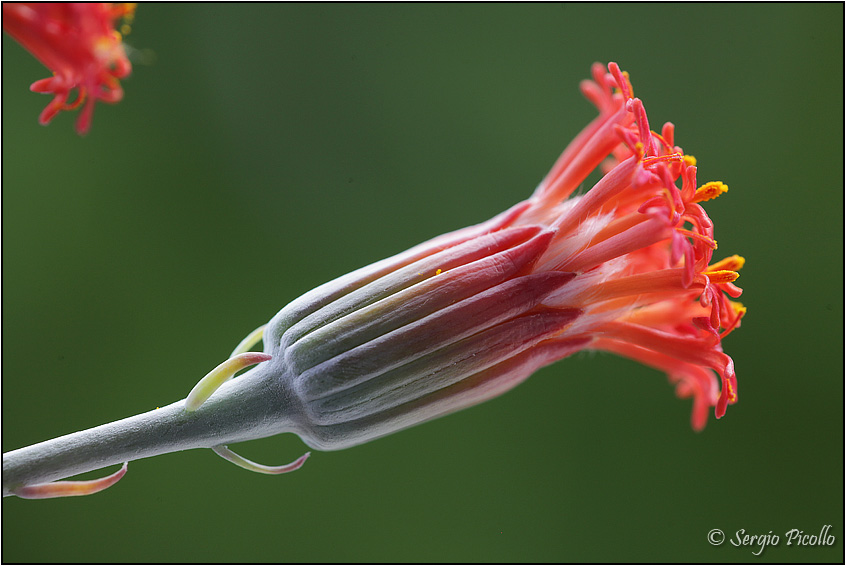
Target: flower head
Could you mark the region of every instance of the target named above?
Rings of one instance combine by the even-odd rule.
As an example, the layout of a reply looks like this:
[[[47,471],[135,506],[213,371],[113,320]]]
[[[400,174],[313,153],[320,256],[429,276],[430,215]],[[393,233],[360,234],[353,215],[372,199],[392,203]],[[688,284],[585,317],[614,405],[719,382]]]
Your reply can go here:
[[[266,474],[281,474],[301,468],[308,454],[284,466],[264,466],[233,453],[225,444],[293,431],[314,448],[328,450],[349,447],[490,399],[521,383],[539,368],[585,349],[613,352],[667,372],[681,397],[693,397],[693,428],[704,428],[710,406],[719,418],[738,397],[733,360],[722,351],[722,339],[739,326],[746,309],[734,300],[742,292],[733,284],[745,260],[737,255],[714,261],[714,226],[701,204],[727,191],[723,182],[697,183],[695,160],[674,143],[674,126],[667,122],[659,133],[651,131],[642,102],[634,96],[628,75],[613,64],[593,66],[593,80],[582,83],[583,93],[599,108],[599,115],[574,139],[530,198],[482,224],[449,233],[322,285],[287,305],[265,326],[246,336],[229,358],[202,378],[184,400],[140,415],[4,454],[3,494],[42,498],[95,493],[117,482],[127,468],[96,481],[58,482],[54,480],[107,465],[188,448],[208,448],[244,469]],[[573,194],[597,167],[604,175],[582,195]],[[249,351],[263,339],[264,353]],[[236,379],[230,379],[247,366],[256,366]]]
[[[693,427],[701,430],[713,405],[719,418],[738,397],[733,361],[721,349],[721,340],[739,324],[745,308],[732,300],[741,293],[733,283],[744,260],[737,255],[713,263],[714,227],[701,204],[727,190],[721,182],[697,186],[695,160],[674,143],[674,125],[666,123],[659,134],[650,129],[642,102],[633,96],[629,77],[612,62],[607,69],[595,64],[592,81],[583,82],[582,90],[601,112],[568,147],[530,198],[487,222],[436,238],[408,251],[325,284],[288,305],[268,325],[264,338],[271,371],[282,376],[286,393],[300,408],[299,433],[314,448],[331,449],[353,445],[494,397],[522,382],[537,369],[585,348],[613,352],[665,371],[676,385],[678,396],[694,398]],[[592,189],[577,197],[572,194],[597,167],[605,173]]]
[[[55,96],[39,116],[39,123],[46,126],[61,110],[71,110],[84,105],[76,123],[77,133],[84,134],[90,129],[95,100],[113,103],[122,100],[123,92],[119,80],[129,75],[132,67],[125,54],[121,33],[114,28],[115,22],[122,18],[127,22],[133,18],[135,3],[3,3],[3,29],[53,72],[54,76],[36,81],[30,87],[33,92],[51,93]],[[68,102],[73,89],[77,90],[75,100]],[[128,23],[124,23],[121,31],[128,32]]]

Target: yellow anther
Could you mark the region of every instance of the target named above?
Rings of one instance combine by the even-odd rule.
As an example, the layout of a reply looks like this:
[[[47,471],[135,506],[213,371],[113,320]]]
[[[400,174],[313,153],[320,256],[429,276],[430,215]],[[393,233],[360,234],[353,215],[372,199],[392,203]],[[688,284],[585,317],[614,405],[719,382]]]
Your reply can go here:
[[[440,268],[436,270],[435,275],[440,275],[442,272],[442,268],[441,270]]]
[[[723,259],[709,266],[709,271],[719,271],[723,270],[738,271],[744,266],[746,260],[742,256],[736,255],[731,256]]]
[[[653,156],[646,158],[642,161],[644,165],[650,165],[654,163],[661,162],[681,162],[684,158],[681,154],[677,153],[671,153],[665,155],[657,156]],[[642,144],[638,143],[642,149]]]
[[[703,185],[696,190],[693,199],[693,203],[710,200],[715,198],[726,192],[728,188],[724,183],[717,181],[709,182]]]
[[[747,309],[742,303],[735,301],[730,301],[731,306],[736,313],[740,316],[742,317],[746,313]]]
[[[727,380],[726,383],[728,390],[728,399],[730,403],[735,403],[737,400],[737,394],[730,380]]]
[[[703,272],[703,275],[707,276],[710,282],[714,284],[729,283],[734,281],[740,276],[736,271],[724,270],[718,270],[716,271],[709,271]]]
[[[696,158],[692,155],[684,155],[684,161],[686,165],[691,166],[695,166],[697,162]]]

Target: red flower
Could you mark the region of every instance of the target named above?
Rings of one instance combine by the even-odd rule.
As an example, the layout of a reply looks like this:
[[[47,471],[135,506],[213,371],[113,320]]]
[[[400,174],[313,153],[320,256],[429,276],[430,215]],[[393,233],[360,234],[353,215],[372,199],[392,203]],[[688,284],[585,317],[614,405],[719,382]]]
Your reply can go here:
[[[733,360],[722,351],[721,340],[739,324],[745,308],[732,300],[742,292],[733,283],[744,260],[736,255],[713,264],[714,227],[700,203],[726,192],[726,185],[716,181],[697,188],[695,160],[674,144],[674,127],[668,122],[659,134],[650,130],[643,103],[633,96],[628,76],[613,64],[593,67],[594,80],[583,82],[582,90],[601,112],[573,141],[532,196],[490,221],[430,240],[408,251],[325,284],[287,305],[264,330],[266,364],[258,369],[284,385],[287,398],[296,398],[298,433],[309,446],[326,450],[351,446],[495,397],[522,382],[539,368],[584,349],[611,351],[666,372],[681,397],[694,397],[692,424],[697,431],[706,425],[708,408],[714,407],[719,418],[738,397]],[[583,195],[572,195],[596,167],[604,171],[602,178]]]
[[[122,99],[123,91],[118,80],[130,75],[131,67],[124,50],[121,33],[114,28],[115,21],[121,18],[130,21],[135,11],[135,3],[3,3],[3,29],[53,72],[55,76],[37,81],[30,86],[32,92],[53,93],[55,97],[40,114],[39,121],[42,125],[48,124],[58,112],[84,106],[76,122],[76,130],[80,135],[89,131],[95,100],[114,103]],[[68,102],[73,89],[77,89],[75,100]],[[128,31],[128,25],[124,24],[123,32]]]
[[[666,123],[659,134],[650,129],[643,103],[633,95],[629,77],[614,63],[593,67],[593,81],[584,81],[582,90],[601,112],[569,145],[531,197],[486,222],[445,234],[320,286],[294,300],[238,345],[230,358],[203,377],[184,400],[150,412],[4,455],[4,495],[45,498],[93,493],[116,483],[126,468],[98,481],[43,483],[96,467],[188,448],[209,447],[229,461],[255,472],[280,474],[300,468],[309,454],[285,466],[263,466],[235,454],[224,444],[290,432],[315,449],[332,450],[354,446],[491,399],[522,383],[536,370],[581,350],[605,350],[665,371],[681,397],[693,397],[692,427],[701,430],[713,405],[718,419],[738,397],[733,360],[722,351],[721,340],[739,325],[746,308],[734,300],[742,291],[733,284],[745,260],[737,255],[713,263],[714,225],[700,204],[727,191],[723,182],[709,182],[697,188],[695,160],[674,143],[674,125]],[[598,167],[604,172],[600,180],[582,195],[572,195]],[[249,351],[263,340],[264,353]],[[254,368],[232,380],[237,372],[253,364]],[[62,459],[72,445],[74,457]]]
[[[674,143],[674,125],[666,123],[659,134],[650,130],[643,103],[633,95],[628,75],[611,62],[607,74],[603,65],[593,65],[593,81],[583,81],[582,92],[600,109],[600,115],[568,147],[532,197],[533,219],[556,227],[557,255],[539,260],[539,266],[580,273],[558,300],[563,305],[584,309],[583,328],[569,328],[564,335],[590,337],[588,348],[614,352],[667,372],[680,397],[694,397],[692,424],[697,431],[706,425],[708,407],[715,406],[716,417],[724,416],[727,404],[737,401],[737,383],[732,359],[722,351],[721,340],[739,325],[746,308],[729,298],[737,298],[742,291],[733,284],[745,259],[735,255],[712,264],[712,255],[717,246],[712,222],[700,204],[728,191],[722,182],[709,182],[697,188],[695,160]],[[585,195],[566,200],[596,166],[601,166],[606,175]],[[718,389],[713,370],[719,375],[722,387]]]

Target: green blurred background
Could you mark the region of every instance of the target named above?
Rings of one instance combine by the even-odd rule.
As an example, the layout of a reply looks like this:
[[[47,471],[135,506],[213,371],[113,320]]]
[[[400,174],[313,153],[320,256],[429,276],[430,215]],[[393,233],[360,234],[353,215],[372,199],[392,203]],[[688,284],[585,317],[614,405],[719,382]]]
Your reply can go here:
[[[297,296],[318,284],[443,232],[485,220],[530,194],[564,146],[596,113],[577,90],[593,61],[617,60],[629,73],[655,127],[673,120],[679,144],[699,159],[699,180],[723,180],[732,190],[708,206],[723,256],[738,252],[748,259],[740,280],[749,314],[723,345],[736,361],[741,401],[697,435],[689,427],[690,401],[678,401],[663,374],[609,355],[584,353],[544,369],[519,388],[491,402],[350,450],[314,454],[301,471],[277,478],[248,473],[203,450],[133,462],[120,485],[92,497],[45,501],[3,500],[2,559],[7,562],[582,562],[842,562],[844,557],[843,278],[843,5],[615,5],[611,4],[477,5],[140,5],[129,42],[136,66],[120,105],[97,105],[91,133],[82,139],[73,132],[74,114],[60,115],[45,129],[35,119],[49,98],[27,90],[48,71],[9,38],[3,36],[2,444],[5,451],[141,412],[179,399],[247,333]],[[270,464],[291,461],[304,450],[296,436],[281,436],[239,446],[245,456]],[[755,557],[752,547],[710,546],[706,533],[780,534],[782,543]],[[784,533],[793,528],[815,533],[830,524],[834,547],[786,547]]]

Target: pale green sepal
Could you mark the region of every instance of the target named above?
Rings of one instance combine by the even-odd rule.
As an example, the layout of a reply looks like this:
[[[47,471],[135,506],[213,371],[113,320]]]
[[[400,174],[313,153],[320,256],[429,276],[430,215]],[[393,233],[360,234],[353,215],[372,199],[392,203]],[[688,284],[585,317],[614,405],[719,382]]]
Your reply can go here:
[[[246,352],[232,357],[216,367],[200,380],[191,391],[185,401],[185,409],[191,413],[198,408],[224,383],[242,369],[258,363],[270,360],[272,355],[256,352]]]
[[[242,457],[232,451],[226,446],[221,445],[212,448],[213,451],[225,459],[247,470],[259,473],[275,475],[290,472],[299,469],[310,455],[309,451],[293,462],[289,464],[281,466],[268,466],[262,465]]]
[[[263,339],[264,330],[266,326],[266,324],[257,328],[244,338],[236,347],[229,357],[233,357],[249,351],[259,342]]]

